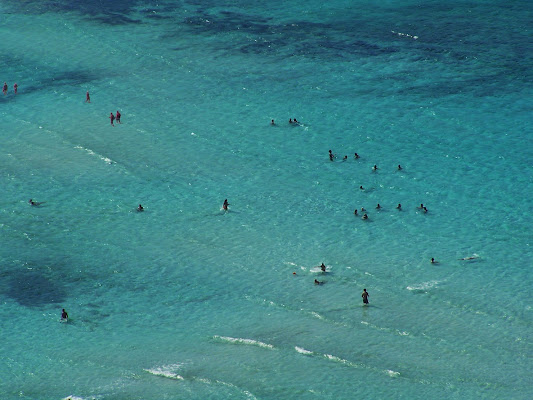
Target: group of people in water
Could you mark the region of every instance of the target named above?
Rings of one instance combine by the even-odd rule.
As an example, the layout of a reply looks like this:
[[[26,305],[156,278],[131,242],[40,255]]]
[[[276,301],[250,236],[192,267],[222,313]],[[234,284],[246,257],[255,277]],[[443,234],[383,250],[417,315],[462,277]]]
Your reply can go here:
[[[3,95],[7,95],[8,91],[8,86],[6,82],[4,82],[2,91],[3,93]],[[18,84],[16,83],[15,82],[13,86],[14,94],[16,95],[18,91]]]
[[[120,124],[121,122],[121,115],[120,111],[117,110],[115,115],[111,112],[109,117],[111,126],[114,126],[114,123],[115,121]],[[86,98],[85,102],[87,103],[91,103],[90,94],[88,90],[86,93]]]
[[[368,214],[364,211],[366,211],[364,207],[361,207],[360,211],[363,212],[362,219],[367,221],[369,218]],[[330,148],[329,153],[329,157],[330,161],[334,161],[336,159],[336,155],[335,155]],[[426,213],[428,212],[428,209],[422,204],[417,208]],[[378,202],[375,208],[377,210],[381,210],[384,208]],[[375,163],[371,171],[378,171],[379,167]],[[402,210],[402,203],[398,203],[396,209],[400,211]],[[354,154],[354,159],[359,159],[360,155],[356,152]],[[398,163],[397,170],[403,170],[402,165]],[[354,210],[354,215],[359,216],[358,208]],[[365,191],[365,189],[361,184],[358,188],[362,191]],[[348,158],[347,154],[343,157],[343,161],[346,161]]]
[[[369,295],[366,289],[366,287],[363,291],[362,296],[363,302],[365,305],[370,303],[369,302],[368,299]],[[321,265],[315,268],[320,268],[320,269],[322,273],[326,273],[327,272],[327,268],[325,264],[323,263],[321,263]],[[314,281],[315,285],[321,285],[325,282],[319,280],[315,278]],[[294,273],[293,271],[293,275],[296,275],[295,271]]]

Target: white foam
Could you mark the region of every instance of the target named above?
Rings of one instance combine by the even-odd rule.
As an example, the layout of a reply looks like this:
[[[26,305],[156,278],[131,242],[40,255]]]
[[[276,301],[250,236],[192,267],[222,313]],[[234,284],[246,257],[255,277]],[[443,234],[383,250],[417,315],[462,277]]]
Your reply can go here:
[[[209,385],[213,385],[217,384],[225,386],[236,389],[237,390],[246,395],[246,398],[252,400],[257,400],[257,398],[250,392],[244,389],[242,389],[235,385],[231,383],[226,382],[219,380],[215,380],[214,382],[207,378],[197,378],[196,380]]]
[[[422,292],[426,292],[431,289],[437,287],[437,286],[440,282],[435,280],[431,280],[431,281],[424,282],[410,286],[407,286],[406,289],[410,291]]]
[[[384,372],[391,377],[396,377],[400,376],[400,373],[396,371],[390,370],[385,370]]]
[[[154,375],[172,379],[180,380],[184,380],[184,378],[180,375],[175,372],[174,371],[180,368],[182,364],[170,364],[172,365],[163,366],[150,369],[144,369],[144,371],[148,372]]]
[[[403,33],[392,31],[391,32],[398,35],[399,36],[408,37],[413,39],[416,40],[418,39],[418,36],[412,35],[405,33]]]
[[[297,346],[295,346],[295,349],[298,353],[306,355],[312,355],[313,353],[313,352]]]
[[[310,311],[309,314],[310,314],[314,317],[322,320],[325,318],[316,312],[312,311]]]
[[[266,343],[251,339],[241,338],[224,337],[224,336],[215,335],[213,338],[232,343],[244,344],[249,345],[253,345],[258,346],[263,348],[274,349],[274,346]]]
[[[97,157],[108,164],[113,164],[114,162],[114,161],[104,156],[98,154],[91,150],[78,145],[73,148],[80,149],[86,151],[89,155]]]

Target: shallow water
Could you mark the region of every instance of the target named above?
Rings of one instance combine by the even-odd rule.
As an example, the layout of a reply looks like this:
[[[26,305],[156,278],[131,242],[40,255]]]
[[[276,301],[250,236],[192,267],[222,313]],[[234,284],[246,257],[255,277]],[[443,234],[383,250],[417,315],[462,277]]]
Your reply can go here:
[[[150,4],[122,1],[101,8],[97,1],[75,6],[61,2],[0,2],[1,74],[10,89],[0,100],[3,127],[0,220],[3,244],[0,249],[1,352],[0,387],[4,399],[294,399],[351,399],[355,394],[371,398],[532,398],[531,209],[531,42],[528,35],[532,9],[528,2],[446,3],[385,2],[279,3],[162,2]],[[123,123],[111,127],[107,116],[120,108]],[[360,296],[364,287],[370,292],[370,306],[363,307]],[[364,206],[370,218],[364,221],[353,213]],[[69,323],[59,323],[62,307],[69,312]],[[225,197],[231,204],[227,213],[220,209]],[[325,275],[315,268],[323,262],[329,267]],[[91,104],[85,103],[85,91],[91,91]],[[30,207],[28,198],[44,204]],[[329,148],[338,156],[330,163]],[[134,211],[141,202],[145,212]]]

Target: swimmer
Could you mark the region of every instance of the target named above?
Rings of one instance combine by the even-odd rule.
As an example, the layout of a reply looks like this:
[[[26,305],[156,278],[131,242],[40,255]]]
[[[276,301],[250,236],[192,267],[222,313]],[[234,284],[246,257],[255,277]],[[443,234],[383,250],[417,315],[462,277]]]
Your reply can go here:
[[[317,285],[323,284],[323,282],[321,282],[316,279],[315,278],[314,283]]]
[[[348,157],[346,154],[343,159],[343,161],[346,161]]]
[[[381,209],[382,208],[379,203],[378,203],[376,207],[376,209]]]
[[[363,207],[361,207],[360,210],[361,211],[363,212],[367,210]]]
[[[227,199],[225,199],[223,203],[223,204],[222,208],[226,211],[228,211],[228,208],[229,204]]]
[[[396,208],[396,209],[401,210],[402,208],[401,203],[399,203]]]
[[[18,88],[18,84],[16,83],[14,83],[13,87],[15,95],[17,94]]]
[[[120,117],[121,119],[121,115],[119,111],[117,109],[116,116],[116,121],[120,124],[121,122]]]
[[[424,208],[424,206],[421,202],[420,207],[417,208],[422,209]]]
[[[35,206],[39,206],[45,202],[36,202],[32,200],[34,199],[29,199],[29,201],[28,201],[30,205]]]
[[[294,123],[299,124],[299,123],[295,117],[293,120]]]
[[[366,287],[363,291],[362,295],[363,303],[365,304],[369,304],[368,297],[369,297],[369,293],[366,291]]]
[[[274,119],[271,120],[271,125],[275,125]]]
[[[140,212],[144,211],[144,209],[142,205],[140,203],[138,207],[137,206],[137,211]]]
[[[329,155],[330,161],[333,161],[335,157],[335,156],[332,152],[332,150],[329,150]]]
[[[290,125],[291,124],[293,123],[292,118],[289,119],[289,120]]]
[[[358,215],[358,211],[356,208],[354,211],[354,215],[357,216]]]
[[[374,165],[373,167],[373,171],[377,171],[378,169],[377,165]]]
[[[114,126],[114,123],[115,117],[112,112],[111,112],[109,117],[111,122],[111,125]]]
[[[431,262],[432,264],[436,264],[439,262],[437,261],[433,258],[431,258]]]
[[[3,94],[6,95],[8,90],[8,86],[6,82],[4,82],[3,89]]]
[[[400,164],[398,166],[398,170],[402,170],[402,168]]]
[[[473,260],[478,258],[478,256],[476,255],[471,256],[458,259],[460,260]]]
[[[425,213],[429,212],[427,211],[429,210],[425,207],[423,207],[424,214]]]
[[[359,159],[360,157],[357,152],[355,153],[354,154],[354,159]]]
[[[86,93],[86,101],[84,102],[89,103],[90,103],[90,95],[88,90]]]
[[[66,309],[62,309],[61,320],[69,321],[68,320],[68,313],[64,310]]]
[[[361,190],[364,190],[363,186],[362,185],[358,188]]]
[[[367,220],[369,218],[367,214],[365,213],[362,218],[363,220]]]

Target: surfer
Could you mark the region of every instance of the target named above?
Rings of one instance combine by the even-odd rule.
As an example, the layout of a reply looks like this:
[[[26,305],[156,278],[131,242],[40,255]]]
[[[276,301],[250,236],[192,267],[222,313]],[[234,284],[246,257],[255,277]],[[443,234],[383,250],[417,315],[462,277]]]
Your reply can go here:
[[[433,258],[431,258],[431,262],[432,264],[436,264],[439,262],[437,261]]]
[[[28,201],[30,205],[35,206],[39,206],[45,202],[36,202],[32,200],[34,199],[29,199],[29,201]]]
[[[326,267],[324,263],[323,263],[318,267],[320,268],[322,272],[326,272]]]
[[[64,310],[66,309],[62,309],[61,320],[69,321],[68,320],[68,313]]]
[[[369,297],[369,293],[366,291],[366,287],[363,291],[362,295],[363,303],[365,304],[369,304],[368,297]]]
[[[222,208],[226,211],[228,211],[228,208],[229,204],[227,199],[225,199],[223,203],[223,204]]]

